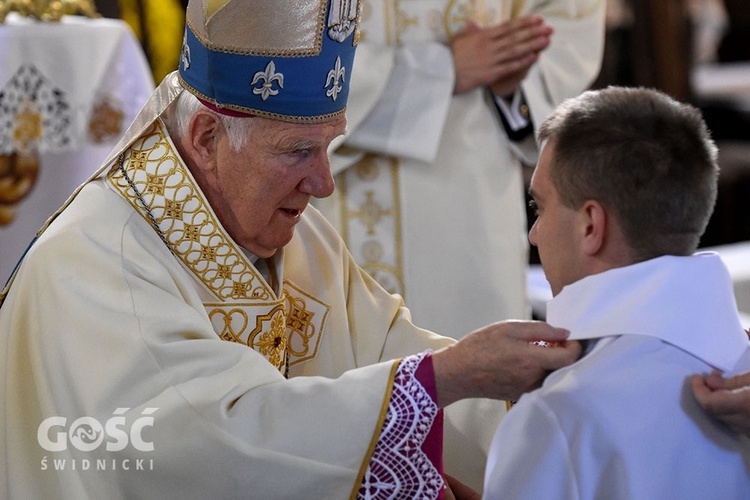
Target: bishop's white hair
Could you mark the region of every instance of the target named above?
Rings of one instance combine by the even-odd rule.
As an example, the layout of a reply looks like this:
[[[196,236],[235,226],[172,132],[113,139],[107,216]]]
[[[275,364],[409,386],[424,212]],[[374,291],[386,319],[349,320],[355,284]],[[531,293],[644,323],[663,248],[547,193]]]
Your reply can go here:
[[[216,112],[203,105],[193,94],[187,91],[183,91],[177,99],[171,113],[168,113],[166,121],[168,127],[172,133],[176,133],[180,137],[186,137],[188,133],[189,125],[192,118],[198,111],[203,110],[213,114],[219,119],[228,136],[230,147],[234,152],[238,152],[244,147],[256,121],[253,117],[237,117],[224,115]]]

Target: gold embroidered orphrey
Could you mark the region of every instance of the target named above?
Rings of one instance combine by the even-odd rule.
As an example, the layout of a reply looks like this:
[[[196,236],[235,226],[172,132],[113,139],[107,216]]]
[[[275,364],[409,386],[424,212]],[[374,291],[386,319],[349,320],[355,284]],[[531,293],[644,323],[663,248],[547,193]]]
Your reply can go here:
[[[241,250],[226,233],[176,152],[161,121],[157,121],[122,154],[122,163],[115,162],[107,175],[109,184],[135,208],[156,230],[173,253],[206,292],[213,296],[214,300],[205,301],[204,305],[214,330],[221,339],[247,345],[262,355],[286,376],[291,366],[315,357],[330,307],[287,280],[283,281],[281,296],[277,296]]]
[[[355,165],[337,174],[336,181],[340,199],[341,234],[356,261],[389,292],[408,297],[405,280],[402,205],[399,179],[402,159],[365,154]],[[438,40],[449,40],[465,28],[467,22],[474,21],[483,26],[491,25],[511,13],[511,9],[518,9],[519,1],[511,4],[506,1],[488,2],[477,0],[446,0],[441,8],[439,2],[435,2],[435,7],[427,9],[423,3],[403,0],[384,0],[382,33],[372,33],[361,27],[360,37],[381,40],[388,45],[401,44],[403,39],[414,38],[419,33],[434,33]],[[363,20],[369,19],[369,9],[364,9]]]
[[[381,158],[368,154],[356,166],[338,174],[336,180],[341,198],[342,237],[363,269],[391,293],[406,294],[404,283],[402,227],[399,182],[399,168],[400,160],[396,158]]]

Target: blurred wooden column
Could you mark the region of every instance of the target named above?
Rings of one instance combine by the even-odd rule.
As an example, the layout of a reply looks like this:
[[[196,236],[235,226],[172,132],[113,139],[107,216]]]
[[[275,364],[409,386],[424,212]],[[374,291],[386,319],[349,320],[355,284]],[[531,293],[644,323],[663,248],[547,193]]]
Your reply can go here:
[[[119,19],[121,15],[121,11],[120,6],[118,0],[95,0],[95,5],[98,12],[104,17],[108,18]]]
[[[692,52],[690,20],[686,0],[631,0],[633,12],[633,74],[636,85],[657,88],[682,101],[691,101],[692,97],[690,86],[690,72]]]

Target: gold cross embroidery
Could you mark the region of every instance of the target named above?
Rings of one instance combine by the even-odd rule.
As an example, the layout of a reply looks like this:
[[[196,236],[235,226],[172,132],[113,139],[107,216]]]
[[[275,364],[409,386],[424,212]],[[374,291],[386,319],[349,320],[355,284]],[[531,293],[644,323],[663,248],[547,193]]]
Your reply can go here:
[[[367,232],[370,236],[375,234],[375,227],[383,217],[392,215],[392,209],[383,209],[374,199],[374,193],[370,191],[365,192],[366,200],[357,211],[353,211],[350,215],[361,220],[368,228]]]

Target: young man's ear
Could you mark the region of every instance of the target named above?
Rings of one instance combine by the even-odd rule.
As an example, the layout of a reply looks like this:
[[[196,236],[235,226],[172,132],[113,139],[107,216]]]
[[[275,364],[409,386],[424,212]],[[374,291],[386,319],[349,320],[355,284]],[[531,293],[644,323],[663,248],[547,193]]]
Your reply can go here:
[[[214,165],[217,152],[217,142],[219,134],[222,129],[221,124],[218,117],[211,113],[202,111],[198,111],[191,120],[188,130],[187,150],[197,166],[202,169],[212,169]]]
[[[607,213],[602,204],[595,200],[587,200],[580,209],[580,213],[583,227],[582,250],[589,255],[596,255],[603,250],[606,239],[609,221]]]

